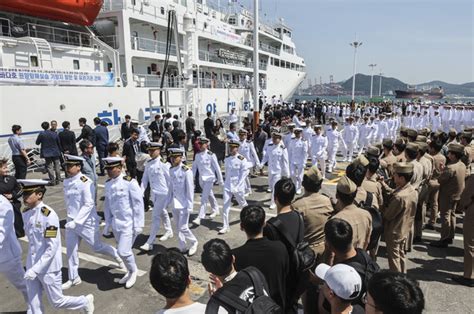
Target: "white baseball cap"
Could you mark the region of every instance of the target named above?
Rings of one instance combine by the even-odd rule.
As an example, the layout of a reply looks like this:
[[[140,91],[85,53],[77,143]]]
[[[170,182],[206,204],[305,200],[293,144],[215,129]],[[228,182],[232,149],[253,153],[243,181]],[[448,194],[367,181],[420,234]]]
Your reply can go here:
[[[362,283],[361,278],[354,268],[348,265],[344,264],[337,264],[332,267],[326,264],[322,263],[317,266],[315,270],[315,274],[320,278],[325,281],[329,288],[339,297],[345,300],[352,300],[358,297],[362,288]]]

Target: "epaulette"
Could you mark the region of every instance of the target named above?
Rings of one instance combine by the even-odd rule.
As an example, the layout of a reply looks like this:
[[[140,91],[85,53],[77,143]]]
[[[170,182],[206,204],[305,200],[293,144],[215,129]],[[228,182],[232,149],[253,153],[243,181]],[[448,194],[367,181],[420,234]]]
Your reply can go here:
[[[188,166],[184,165],[183,164],[182,169],[185,171],[190,170],[190,168]]]
[[[267,145],[269,146],[273,146],[275,144],[271,143],[269,144]]]
[[[130,182],[133,178],[130,176],[125,176],[122,178],[126,181],[129,181]]]
[[[83,182],[87,182],[88,180],[89,179],[85,176],[81,176],[80,180]]]
[[[282,145],[281,144],[282,149],[286,149],[286,146]]]
[[[54,226],[48,226],[45,230],[44,234],[44,238],[56,238],[58,230],[58,227]]]
[[[208,150],[207,152],[209,155],[213,155],[214,153]]]
[[[252,143],[254,141],[250,140],[247,140],[247,143]]]
[[[112,180],[111,179],[110,177],[109,179],[108,179],[105,181],[106,183]]]
[[[238,159],[243,160],[244,160],[244,157],[242,155],[238,155]]]
[[[45,216],[47,216],[45,217],[49,216],[50,212],[51,212],[47,207],[43,206],[41,209],[41,213]]]

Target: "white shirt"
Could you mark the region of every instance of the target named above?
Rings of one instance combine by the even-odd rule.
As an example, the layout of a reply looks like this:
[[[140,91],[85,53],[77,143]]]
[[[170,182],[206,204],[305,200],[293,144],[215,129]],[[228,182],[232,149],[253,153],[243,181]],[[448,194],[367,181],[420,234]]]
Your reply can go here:
[[[193,177],[195,177],[197,171],[199,171],[199,175],[203,182],[216,181],[216,177],[219,183],[223,181],[223,180],[220,168],[215,154],[208,150],[204,150],[206,151],[196,154],[195,160],[193,163],[192,169]]]
[[[320,135],[314,134],[311,139],[311,152],[313,156],[318,157],[323,157],[327,147],[328,143],[327,137]]]
[[[225,178],[224,189],[233,193],[243,192],[245,188],[245,181],[249,173],[249,164],[245,158],[245,157],[239,154],[233,155],[229,156],[224,160],[225,168]]]
[[[151,191],[154,195],[168,195],[171,187],[170,184],[170,174],[169,172],[170,168],[170,164],[164,161],[161,157],[156,157],[158,158],[150,159],[145,165],[145,169],[142,180],[141,185],[142,192],[144,193],[148,185],[150,185]]]
[[[172,309],[164,309],[160,310],[155,314],[204,314],[206,309],[207,304],[197,303],[199,302],[195,302],[191,304],[183,307]]]
[[[193,175],[191,169],[181,163],[180,165],[171,168],[170,170],[171,184],[172,186],[170,198],[172,203],[173,208],[178,209],[185,209],[191,212],[193,211],[194,189],[194,184]]]
[[[289,176],[289,163],[288,152],[285,146],[281,142],[278,144],[271,143],[265,148],[266,152],[261,162],[261,169],[265,163],[268,162],[268,167],[269,173],[274,174],[280,173],[282,177],[283,176]]]
[[[13,208],[10,202],[2,195],[0,195],[0,263],[8,262],[17,258],[21,258],[22,254],[22,250],[19,242],[16,236],[14,226],[14,215]]]
[[[249,162],[254,166],[259,164],[260,162],[258,156],[256,152],[255,147],[253,142],[248,140],[242,140],[244,141],[240,141],[240,144],[238,152],[246,158],[248,162]]]
[[[289,160],[292,164],[303,165],[307,159],[308,153],[308,142],[303,140],[302,138],[296,138],[296,137],[291,140],[288,150],[288,154]]]
[[[92,181],[80,172],[73,177],[66,178],[64,181],[64,192],[67,214],[67,221],[74,221],[75,225],[81,226],[88,222],[92,222],[98,219],[94,200],[95,194],[95,187]]]

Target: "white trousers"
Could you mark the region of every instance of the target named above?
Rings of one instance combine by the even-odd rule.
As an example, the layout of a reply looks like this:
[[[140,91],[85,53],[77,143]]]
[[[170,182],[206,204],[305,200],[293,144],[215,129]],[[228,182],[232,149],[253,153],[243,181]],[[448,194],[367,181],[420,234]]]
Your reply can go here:
[[[343,158],[346,159],[352,160],[354,151],[354,144],[351,142],[347,142],[346,145],[343,150]]]
[[[233,195],[239,204],[239,206],[242,208],[248,205],[244,197],[244,192],[242,191],[234,193],[228,190],[224,189],[223,202],[224,202],[223,207],[223,228],[226,229],[230,227],[229,222],[229,211],[230,211],[232,195]]]
[[[274,205],[275,205],[274,196],[274,187],[276,183],[277,182],[282,178],[281,173],[269,173],[268,176],[269,182],[269,186],[272,191],[271,198],[271,206]]]
[[[201,181],[200,179],[200,185],[202,189],[201,200],[201,204],[200,208],[199,215],[198,217],[201,219],[205,218],[206,212],[207,203],[209,200],[213,213],[217,213],[218,211],[218,204],[213,192],[212,187],[213,189],[214,182],[212,181]]]
[[[358,153],[359,155],[362,154],[362,153],[365,147],[366,149],[369,144],[369,139],[365,138],[360,138],[359,140],[359,144]]]
[[[162,221],[166,233],[172,233],[171,223],[168,212],[166,209],[166,202],[169,195],[153,195],[153,204],[152,221],[150,229],[150,234],[146,242],[149,244],[153,244],[158,233],[160,228],[161,222]]]
[[[325,178],[325,177],[326,168],[325,170],[326,165],[326,158],[323,153],[319,155],[313,155],[311,159],[312,159],[312,165],[314,166],[318,166],[322,174],[323,178]]]
[[[336,165],[336,156],[339,146],[338,148],[338,145],[331,146],[328,146],[328,167],[332,172],[332,170]]]
[[[137,235],[136,235],[131,231],[119,231],[114,229],[113,231],[117,244],[117,250],[118,254],[122,259],[129,273],[130,272],[136,272],[137,268],[132,248],[135,241]]]
[[[28,292],[28,301],[30,309],[28,311],[29,314],[39,314],[44,313],[44,307],[42,301],[42,295],[44,290],[51,305],[56,309],[78,310],[83,309],[89,304],[85,296],[64,296],[62,290],[62,278],[61,271],[60,271],[43,274],[39,274],[34,280],[26,280],[26,284]]]
[[[301,189],[304,172],[304,162],[300,164],[298,164],[290,163],[290,175],[292,180],[295,185],[297,191]]]
[[[68,274],[69,280],[73,280],[79,276],[78,271],[79,263],[78,250],[81,240],[84,240],[96,253],[100,253],[115,258],[119,257],[118,256],[117,250],[113,247],[100,241],[99,230],[99,220],[92,220],[87,222],[82,226],[78,226],[74,229],[65,229],[66,244],[68,263]]]
[[[28,298],[26,282],[24,278],[25,272],[22,265],[21,256],[17,256],[19,257],[0,263],[0,273],[2,273],[12,285],[22,293],[26,303],[28,303]]]
[[[187,249],[197,241],[197,239],[191,231],[188,226],[190,213],[187,209],[179,209],[173,208],[173,218],[176,225],[176,229],[178,233],[179,245],[179,249],[183,251]],[[189,241],[191,244],[189,247],[187,244]]]

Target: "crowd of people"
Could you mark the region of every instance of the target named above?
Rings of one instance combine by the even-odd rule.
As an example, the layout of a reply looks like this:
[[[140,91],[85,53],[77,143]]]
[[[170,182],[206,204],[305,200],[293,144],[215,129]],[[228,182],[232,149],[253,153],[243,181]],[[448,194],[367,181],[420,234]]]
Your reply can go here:
[[[209,112],[200,131],[191,111],[183,121],[170,113],[159,115],[146,127],[127,115],[120,129],[121,141],[110,142],[106,123],[95,117],[93,130],[84,118],[79,119],[81,131],[77,137],[66,120],[58,132],[56,121],[43,122],[37,140],[49,180],[25,178],[30,161],[21,137],[21,126],[14,124],[9,141],[16,176],[8,175],[8,159],[0,160],[0,270],[23,295],[30,313],[44,313],[41,295],[44,291],[53,307],[94,312],[94,294],[76,297],[64,296],[63,291],[80,284],[78,248],[82,239],[96,252],[112,257],[126,273],[118,282],[130,290],[137,281],[137,268],[132,247],[138,235],[143,234],[145,212],[151,210],[152,219],[147,240],[139,249],[152,252],[162,224],[164,229],[159,239],[162,243],[178,234],[178,247],[159,251],[151,262],[150,283],[167,301],[162,313],[232,313],[250,311],[254,313],[296,313],[301,303],[304,313],[421,313],[425,307],[423,294],[417,282],[407,276],[406,255],[415,243],[423,241],[423,229],[433,229],[440,219],[440,240],[431,242],[434,247],[445,248],[453,243],[458,216],[463,215],[464,255],[464,274],[452,278],[456,283],[474,287],[474,180],[471,167],[474,151],[471,145],[474,111],[471,106],[425,105],[417,103],[341,104],[319,101],[285,104],[273,99],[261,110],[262,119],[256,123],[249,117],[239,117],[233,108],[227,118],[228,126]],[[189,227],[195,194],[200,194],[200,207],[191,224],[201,225],[202,220],[223,216],[219,235],[230,232],[230,207],[234,199],[240,208],[240,228],[248,239],[242,246],[234,248],[218,237],[202,245],[201,263],[209,273],[209,303],[194,303],[190,296],[191,275],[185,255],[192,256],[198,252],[199,240]],[[61,236],[58,216],[55,210],[43,202],[47,186],[63,184],[67,215],[65,238],[68,263],[68,280],[62,284]],[[249,178],[263,173],[266,166],[268,181],[267,193],[271,193],[269,210],[276,210],[277,215],[267,220],[263,202],[247,201],[253,189]],[[382,271],[377,263],[380,240],[385,242],[389,269]],[[18,238],[27,235],[29,249],[24,270]],[[328,178],[337,183],[335,196],[323,194],[321,189]],[[98,177],[107,175],[103,193],[98,194]],[[221,207],[214,193],[217,184],[222,188],[223,202]],[[116,247],[101,241],[101,237],[113,234]],[[104,201],[103,212],[97,212],[98,197]],[[336,170],[345,172],[340,178],[333,174]],[[21,211],[21,197],[25,208]],[[208,202],[212,211],[207,213]]]

